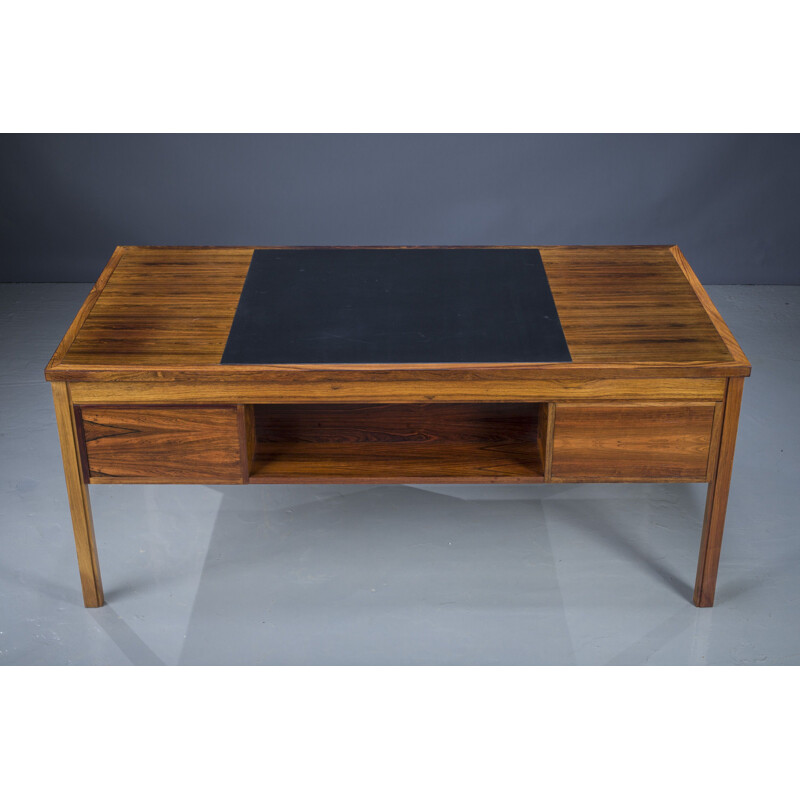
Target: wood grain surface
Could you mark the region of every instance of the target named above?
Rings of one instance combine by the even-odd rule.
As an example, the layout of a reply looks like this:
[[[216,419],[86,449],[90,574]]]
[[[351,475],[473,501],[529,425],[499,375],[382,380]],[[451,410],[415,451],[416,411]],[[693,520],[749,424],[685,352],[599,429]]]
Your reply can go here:
[[[548,483],[551,479],[552,473],[552,459],[555,424],[556,404],[551,402],[543,402],[539,404],[540,411],[539,415],[537,437],[540,455],[542,459],[543,465],[544,480]]]
[[[84,436],[89,479],[91,483],[244,483],[246,476],[241,457],[247,455],[240,436],[239,415],[236,407],[207,407],[81,406],[79,410]]]
[[[85,605],[102,605],[103,595],[86,483],[506,483],[621,481],[710,481],[694,599],[702,607],[713,603],[744,376],[750,375],[750,363],[679,249],[668,245],[641,247],[539,247],[572,358],[572,364],[419,364],[219,365],[254,248],[118,247],[55,352],[45,372],[53,390]]]
[[[74,402],[135,403],[209,403],[353,402],[444,403],[467,402],[529,402],[600,399],[629,400],[641,399],[722,400],[727,382],[724,378],[677,378],[517,379],[485,378],[469,373],[453,380],[434,370],[422,377],[416,372],[407,374],[406,379],[352,375],[350,380],[315,378],[313,373],[299,372],[294,380],[224,381],[79,382],[70,384]]]
[[[71,517],[84,603],[85,607],[100,607],[105,602],[100,572],[89,494],[82,466],[81,448],[74,409],[67,384],[61,382],[52,384],[55,410]]]
[[[63,365],[128,365],[151,366],[207,365],[219,364],[253,251],[240,249],[148,248],[125,248],[120,259],[75,337],[62,361]]]
[[[729,383],[726,399],[719,446],[719,453],[715,461],[715,471],[708,487],[707,498],[693,601],[699,607],[709,607],[714,605],[717,576],[733,465],[733,461],[744,382],[743,378],[731,378]]]
[[[594,481],[706,481],[715,404],[703,403],[681,405],[662,403],[634,404],[556,404],[552,465],[552,481]]]
[[[219,365],[252,253],[253,248],[155,248],[127,247],[119,249],[47,368],[46,375],[50,380],[217,380],[272,379],[275,370],[286,372],[286,367]],[[528,375],[548,374],[554,377],[621,376],[728,376],[749,374],[749,365],[702,288],[678,248],[660,247],[544,247],[540,250],[573,360],[572,364],[500,365],[472,365],[478,370],[522,370]],[[351,370],[339,367],[344,379],[364,371],[386,370],[387,365],[359,365]],[[322,365],[296,365],[293,372],[316,373]],[[436,365],[441,370],[463,371],[469,364]],[[391,365],[393,375],[420,365]]]
[[[465,443],[445,442],[437,444],[407,442],[403,443],[381,441],[348,443],[322,442],[276,442],[259,445],[250,483],[543,483],[541,459],[535,442],[509,443]]]
[[[371,442],[422,443],[461,442],[507,443],[536,441],[539,406],[535,404],[497,403],[463,403],[459,404],[330,404],[255,405],[254,410],[257,442],[333,442],[348,443]]]
[[[118,246],[115,250],[69,327],[65,335],[57,347],[48,364],[46,372],[62,362],[68,351],[72,346],[77,335],[85,324],[86,320],[100,296],[112,274],[125,253],[126,248]]]
[[[732,361],[731,355],[670,248],[563,247],[542,249],[542,255],[564,332],[574,361],[580,363],[670,362],[675,363]]]
[[[732,333],[713,303],[696,275],[678,246],[672,246],[671,252],[708,316],[735,362],[749,367],[749,362]]]
[[[537,404],[489,403],[483,404],[417,404],[255,405],[256,457],[251,479],[253,483],[277,482],[403,483],[412,482],[462,483],[503,482],[541,482],[543,478],[537,435],[539,408]]]

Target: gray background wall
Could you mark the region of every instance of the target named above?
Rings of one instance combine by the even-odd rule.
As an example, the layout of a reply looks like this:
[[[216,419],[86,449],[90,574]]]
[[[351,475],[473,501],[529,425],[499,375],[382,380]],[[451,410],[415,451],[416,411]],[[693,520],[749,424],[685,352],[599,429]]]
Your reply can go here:
[[[708,283],[800,283],[800,135],[459,135],[330,135],[147,135],[0,135],[0,281],[94,281],[116,244],[297,244],[679,244],[702,280]]]

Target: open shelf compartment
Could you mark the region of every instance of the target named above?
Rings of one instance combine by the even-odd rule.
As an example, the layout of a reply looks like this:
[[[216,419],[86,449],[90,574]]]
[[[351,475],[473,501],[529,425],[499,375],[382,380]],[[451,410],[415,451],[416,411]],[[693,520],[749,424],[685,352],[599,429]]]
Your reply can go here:
[[[246,413],[252,456],[250,483],[535,483],[544,481],[542,421],[547,405],[534,403],[351,404],[265,404],[249,406]]]

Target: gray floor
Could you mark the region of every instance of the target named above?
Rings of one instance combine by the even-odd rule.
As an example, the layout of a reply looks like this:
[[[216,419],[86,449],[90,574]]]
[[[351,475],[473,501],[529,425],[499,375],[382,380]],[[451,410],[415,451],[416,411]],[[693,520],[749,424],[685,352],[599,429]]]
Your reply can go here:
[[[107,605],[94,611],[82,606],[50,391],[42,369],[90,287],[82,284],[0,285],[0,394],[0,664],[800,664],[800,444],[797,397],[800,386],[800,287],[712,287],[710,293],[754,365],[745,393],[715,609],[695,609],[690,602],[705,497],[704,485],[448,486],[256,486],[240,487],[98,486],[91,489]]]

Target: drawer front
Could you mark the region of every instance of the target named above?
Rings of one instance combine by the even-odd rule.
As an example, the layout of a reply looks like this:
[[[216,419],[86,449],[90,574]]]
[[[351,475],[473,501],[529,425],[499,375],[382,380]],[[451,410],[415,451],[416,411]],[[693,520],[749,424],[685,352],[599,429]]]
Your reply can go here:
[[[236,406],[87,406],[76,409],[84,446],[84,463],[87,479],[93,483],[242,483],[244,479],[239,417]]]
[[[625,403],[556,404],[553,441],[552,480],[627,481],[706,481],[708,474],[712,439],[716,438],[715,418],[719,415],[721,403],[696,403],[686,404],[652,403],[631,404]]]

